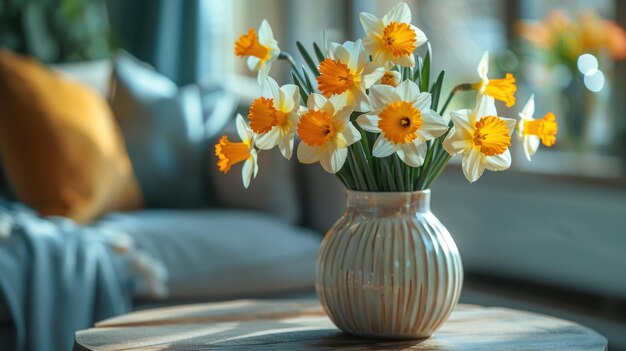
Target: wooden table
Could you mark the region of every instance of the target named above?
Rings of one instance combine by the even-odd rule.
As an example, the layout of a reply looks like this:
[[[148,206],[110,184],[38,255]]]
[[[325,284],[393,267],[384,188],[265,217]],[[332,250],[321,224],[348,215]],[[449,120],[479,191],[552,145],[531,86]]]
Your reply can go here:
[[[334,326],[314,299],[302,300],[241,300],[229,302],[188,305],[140,311],[99,322],[94,328],[76,332],[74,350],[207,350],[216,349],[239,350],[379,350],[536,350],[607,350],[607,340],[597,332],[573,322],[537,314],[504,308],[490,308],[473,305],[459,305],[447,323],[431,339],[395,341],[354,338],[343,333]]]

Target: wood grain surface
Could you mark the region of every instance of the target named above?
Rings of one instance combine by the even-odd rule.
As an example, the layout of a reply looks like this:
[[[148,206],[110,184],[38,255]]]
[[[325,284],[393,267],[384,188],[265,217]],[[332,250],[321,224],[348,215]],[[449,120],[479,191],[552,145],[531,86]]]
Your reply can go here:
[[[490,308],[472,305],[458,305],[445,325],[430,338],[419,340],[381,340],[357,338],[343,333],[332,324],[315,299],[300,300],[245,300],[180,306],[140,311],[99,322],[94,328],[76,332],[74,350],[107,351],[132,350],[267,350],[451,350],[496,350],[500,351],[519,350],[607,350],[607,340],[597,332],[573,322],[537,314],[504,308]]]

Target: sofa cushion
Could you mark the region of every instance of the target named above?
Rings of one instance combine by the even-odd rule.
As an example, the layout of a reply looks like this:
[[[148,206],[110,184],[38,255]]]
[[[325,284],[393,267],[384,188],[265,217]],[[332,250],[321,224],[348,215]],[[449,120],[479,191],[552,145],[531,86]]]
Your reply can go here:
[[[208,160],[210,151],[209,138],[219,131],[232,117],[236,102],[235,97],[219,86],[206,86],[190,85],[180,88],[167,78],[128,54],[123,52],[116,57],[114,64],[111,92],[111,106],[126,140],[130,157],[145,196],[147,207],[166,208],[185,208],[206,206],[210,201],[207,172]]]
[[[16,197],[43,215],[61,215],[82,222],[88,222],[111,210],[127,210],[139,208],[142,204],[142,197],[119,129],[105,100],[90,88],[50,71],[35,61],[3,50],[0,54],[0,145],[0,154],[9,186]]]
[[[244,211],[204,210],[147,210],[128,214],[123,213],[108,215],[98,224],[126,232],[134,238],[136,246],[162,262],[168,270],[170,295],[174,299],[198,299],[243,297],[262,294],[281,293],[313,288],[316,253],[321,239],[317,233],[291,225],[267,215]]]

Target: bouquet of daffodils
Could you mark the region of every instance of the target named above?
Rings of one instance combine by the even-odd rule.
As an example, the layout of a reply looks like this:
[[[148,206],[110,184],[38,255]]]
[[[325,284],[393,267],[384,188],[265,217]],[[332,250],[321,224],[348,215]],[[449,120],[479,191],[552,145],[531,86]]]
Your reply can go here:
[[[336,174],[348,189],[362,191],[411,191],[427,189],[439,176],[452,156],[461,154],[463,173],[470,182],[477,181],[485,170],[500,171],[510,167],[511,157],[509,149],[514,131],[522,142],[529,160],[541,143],[549,147],[555,143],[557,128],[554,115],[549,113],[540,119],[533,119],[534,105],[532,96],[519,115],[519,120],[501,117],[496,108],[494,100],[502,100],[508,108],[515,104],[515,78],[509,73],[502,79],[488,78],[489,56],[486,52],[478,66],[478,82],[456,85],[440,107],[440,100],[445,71],[431,77],[431,52],[429,44],[423,57],[414,51],[428,41],[426,35],[411,23],[411,13],[406,3],[399,3],[380,19],[369,13],[360,13],[360,19],[367,37],[354,42],[313,44],[313,56],[298,42],[297,47],[307,66],[298,67],[290,54],[280,50],[268,23],[263,21],[258,31],[251,29],[235,42],[235,55],[247,58],[248,68],[257,72],[263,95],[252,102],[247,119],[237,115],[237,129],[241,142],[232,142],[224,135],[215,146],[219,170],[226,173],[236,164],[242,162],[243,183],[246,188],[258,172],[257,157],[259,152],[277,147],[285,158],[291,159],[296,136],[299,140],[296,153],[299,161],[306,164],[319,163],[327,172]],[[280,86],[268,75],[271,65],[279,59],[291,64],[294,84]],[[456,92],[471,90],[478,92],[474,108],[447,112],[447,107]]]

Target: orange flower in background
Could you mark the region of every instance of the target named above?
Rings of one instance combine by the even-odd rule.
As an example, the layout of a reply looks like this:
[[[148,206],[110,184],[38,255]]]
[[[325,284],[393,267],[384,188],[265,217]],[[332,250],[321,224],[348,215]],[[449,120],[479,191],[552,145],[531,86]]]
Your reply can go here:
[[[626,59],[626,31],[613,21],[602,19],[596,12],[590,11],[583,12],[575,19],[560,11],[552,11],[541,21],[522,21],[517,24],[517,31],[519,36],[540,49],[553,52],[557,56],[574,61],[583,53],[590,53],[596,55],[606,53],[614,60]]]

